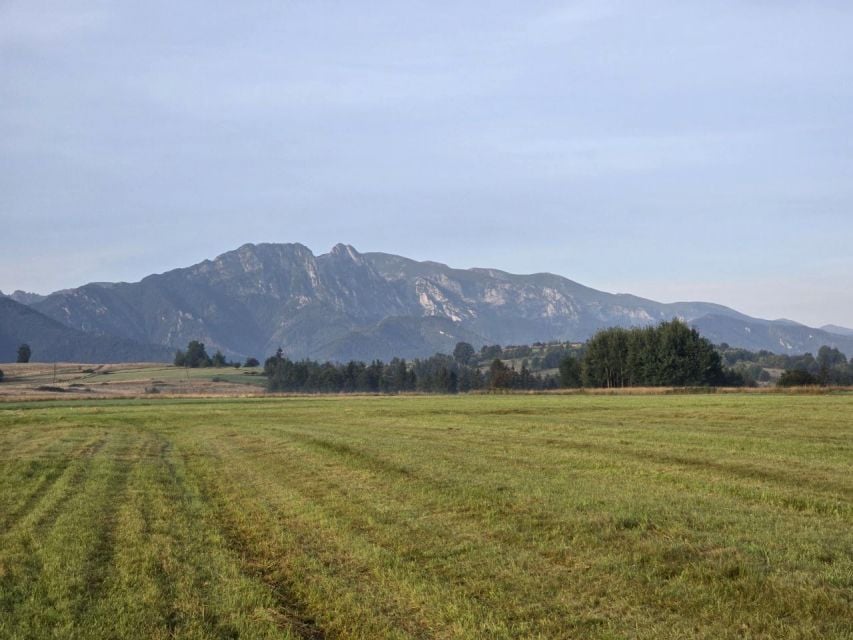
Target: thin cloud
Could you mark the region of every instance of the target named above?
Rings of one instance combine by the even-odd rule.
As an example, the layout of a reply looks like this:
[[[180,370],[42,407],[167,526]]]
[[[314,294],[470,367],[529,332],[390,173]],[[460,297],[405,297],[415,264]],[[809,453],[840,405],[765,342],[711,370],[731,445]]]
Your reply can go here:
[[[103,28],[107,22],[108,14],[104,6],[96,4],[82,7],[68,2],[44,0],[13,0],[0,5],[0,46],[22,46],[33,49],[46,46],[61,44],[71,39],[78,38],[89,32]]]

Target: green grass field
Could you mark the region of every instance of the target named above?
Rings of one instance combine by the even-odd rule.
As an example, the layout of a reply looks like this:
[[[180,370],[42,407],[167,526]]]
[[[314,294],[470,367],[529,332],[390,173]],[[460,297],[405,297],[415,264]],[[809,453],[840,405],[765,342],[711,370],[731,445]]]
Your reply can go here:
[[[0,638],[853,638],[853,395],[769,395],[373,397],[57,402],[0,405]]]

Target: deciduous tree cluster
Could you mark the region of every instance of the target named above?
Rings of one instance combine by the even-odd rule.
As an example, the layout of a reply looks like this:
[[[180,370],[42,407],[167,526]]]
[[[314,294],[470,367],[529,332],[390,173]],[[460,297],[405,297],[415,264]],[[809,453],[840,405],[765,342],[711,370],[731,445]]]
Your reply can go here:
[[[612,328],[598,332],[587,344],[581,365],[583,386],[589,387],[704,386],[743,384],[743,380],[723,370],[719,353],[707,339],[701,337],[696,330],[679,321],[675,320],[650,327],[626,329],[622,328]]]

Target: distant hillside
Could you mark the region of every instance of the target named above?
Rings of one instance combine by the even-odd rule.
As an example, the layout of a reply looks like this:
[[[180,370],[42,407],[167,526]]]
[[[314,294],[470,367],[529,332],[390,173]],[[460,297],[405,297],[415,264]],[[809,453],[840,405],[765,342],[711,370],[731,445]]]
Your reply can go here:
[[[847,336],[853,337],[853,329],[848,328],[830,324],[828,325],[824,325],[821,329],[826,332],[838,335]]]
[[[730,345],[757,351],[762,350],[786,354],[800,354],[808,352],[816,355],[819,348],[824,345],[837,348],[844,353],[853,355],[853,336],[845,336],[785,321],[744,320],[718,315],[708,315],[691,322],[700,333],[716,344],[726,343]]]
[[[10,294],[5,294],[0,290],[0,297],[6,297],[22,304],[29,305],[43,300],[46,296],[21,290],[17,290]]]
[[[607,294],[553,274],[516,275],[493,269],[455,269],[439,263],[416,261],[385,253],[361,254],[349,245],[336,245],[329,253],[317,256],[301,244],[248,244],[199,264],[147,277],[136,283],[95,283],[55,293],[31,303],[32,308],[79,331],[175,348],[196,338],[232,357],[265,356],[281,346],[290,357],[340,360],[424,356],[439,350],[448,352],[459,339],[475,344],[523,344],[548,340],[577,341],[586,339],[600,329],[611,326],[642,326],[677,317],[695,325],[715,342],[792,354],[815,349],[823,342],[853,353],[853,339],[785,321],[766,321],[752,318],[724,306],[702,302],[661,303],[625,294]]]
[[[7,297],[0,297],[0,362],[15,362],[18,347],[23,343],[29,344],[32,350],[32,362],[49,362],[56,361],[105,363],[116,362],[171,361],[174,352],[171,348],[160,345],[144,345],[124,338],[92,335],[73,329]]]

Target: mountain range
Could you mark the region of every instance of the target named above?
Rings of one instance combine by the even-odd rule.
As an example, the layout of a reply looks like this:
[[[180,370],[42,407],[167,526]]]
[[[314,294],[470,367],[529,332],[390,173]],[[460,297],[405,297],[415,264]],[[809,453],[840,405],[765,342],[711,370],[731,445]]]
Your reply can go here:
[[[136,283],[93,283],[43,296],[18,291],[0,301],[0,361],[8,361],[21,341],[30,342],[35,360],[110,361],[132,360],[143,361],[170,360],[175,349],[196,338],[206,344],[209,352],[219,349],[231,358],[263,357],[282,347],[289,357],[339,360],[427,356],[437,351],[450,352],[458,341],[482,344],[522,344],[550,340],[583,341],[601,328],[613,326],[642,326],[674,318],[683,319],[715,343],[793,354],[814,352],[824,343],[853,355],[853,332],[842,327],[811,328],[786,320],[768,321],[747,316],[725,306],[703,302],[661,303],[627,294],[605,293],[553,274],[516,275],[493,269],[455,269],[436,262],[420,262],[385,253],[360,253],[351,246],[338,243],[329,253],[316,256],[302,244],[247,244],[207,261],[147,277]]]
[[[0,296],[0,362],[14,361],[19,345],[26,343],[32,347],[34,361],[53,361],[99,363],[130,361],[170,361],[173,356],[173,350],[167,346],[143,344],[121,337],[106,335],[95,335],[71,328],[33,309],[10,298]]]

